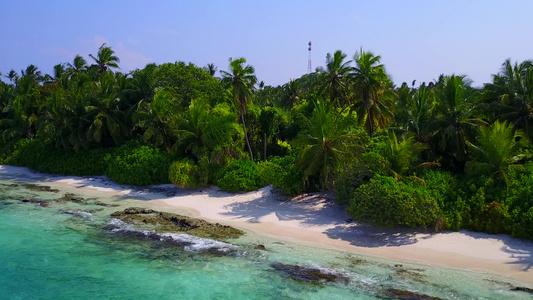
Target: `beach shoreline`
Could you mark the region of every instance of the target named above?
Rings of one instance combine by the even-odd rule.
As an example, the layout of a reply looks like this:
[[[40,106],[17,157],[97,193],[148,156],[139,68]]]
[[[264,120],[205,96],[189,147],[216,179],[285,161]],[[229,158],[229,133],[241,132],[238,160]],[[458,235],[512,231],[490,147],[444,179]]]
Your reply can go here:
[[[253,192],[233,194],[222,191],[215,187],[193,190],[180,189],[170,186],[163,186],[153,189],[133,188],[122,186],[104,178],[94,177],[59,176],[37,173],[25,168],[0,165],[0,175],[9,176],[26,180],[42,180],[59,187],[74,191],[79,190],[118,201],[126,199],[136,199],[154,209],[180,213],[186,212],[191,216],[236,227],[268,238],[307,246],[387,259],[403,262],[489,273],[533,284],[533,242],[514,239],[507,235],[494,235],[463,230],[456,232],[430,233],[416,232],[406,229],[380,229],[351,222],[342,207],[320,194],[303,195],[292,199],[286,199],[274,193],[269,186]],[[161,192],[167,190],[172,190],[174,195],[166,196]]]

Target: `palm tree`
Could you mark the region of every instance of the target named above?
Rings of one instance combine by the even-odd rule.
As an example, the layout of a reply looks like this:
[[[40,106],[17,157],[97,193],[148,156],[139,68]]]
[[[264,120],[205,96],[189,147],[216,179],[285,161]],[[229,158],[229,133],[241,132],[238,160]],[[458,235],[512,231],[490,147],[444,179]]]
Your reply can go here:
[[[509,60],[506,60],[502,66],[501,72],[497,75],[493,75],[493,83],[485,86],[483,95],[485,100],[492,104],[497,118],[501,120],[505,120],[513,123],[516,128],[522,129],[528,138],[533,142],[533,63],[530,59],[519,64],[515,62],[514,67]]]
[[[173,108],[173,104],[174,100],[170,92],[163,90],[158,90],[152,99],[144,99],[139,102],[137,111],[133,115],[134,126],[142,130],[144,142],[151,142],[154,146],[162,148],[166,150],[170,150],[176,139],[176,129],[174,119],[175,111]]]
[[[347,78],[350,71],[350,64],[353,60],[345,61],[346,55],[339,50],[338,50],[333,53],[335,54],[328,53],[326,57],[326,67],[325,69],[321,67],[317,69],[321,75],[320,94],[328,94],[330,102],[334,105],[341,105],[345,103],[336,103],[345,100],[346,96]]]
[[[413,163],[418,160],[422,151],[428,148],[426,145],[416,142],[413,133],[406,133],[402,135],[400,141],[398,139],[395,133],[391,130],[388,135],[388,147],[386,148],[385,155],[391,166],[391,169],[396,179],[401,178],[401,175],[406,174],[414,169],[425,166],[438,165],[437,163],[429,163],[429,162],[418,164],[413,167]]]
[[[517,138],[522,137],[522,131],[513,129],[513,126],[505,122],[496,121],[492,126],[480,126],[477,146],[471,143],[467,143],[474,149],[474,160],[467,163],[465,168],[468,174],[490,174],[490,177],[500,176],[509,187],[510,183],[508,171],[513,168],[521,168],[519,161],[523,159],[526,155],[515,155],[517,148]]]
[[[389,100],[393,97],[389,87],[391,83],[387,76],[383,65],[379,64],[381,57],[377,56],[370,52],[366,52],[361,49],[354,57],[356,65],[352,71],[354,95],[358,101],[353,105],[352,110],[355,110],[361,121],[365,120],[365,126],[369,135],[373,136],[376,125],[382,128],[392,120],[392,113],[389,109]]]
[[[331,107],[319,102],[316,106],[311,118],[307,119],[307,128],[302,131],[294,141],[294,145],[302,147],[298,155],[295,167],[303,170],[306,176],[318,176],[322,187],[329,190],[334,184],[335,174],[344,166],[354,158],[356,153],[360,150],[357,143],[360,137],[352,131],[354,119],[353,117],[335,113]]]
[[[101,73],[107,72],[108,68],[119,68],[118,64],[120,60],[117,56],[113,55],[116,53],[113,50],[104,43],[100,47],[96,58],[91,54],[88,55],[96,62],[100,72]]]
[[[207,64],[204,68],[204,70],[206,70],[210,75],[214,77],[218,68],[212,63]]]
[[[248,137],[244,115],[247,109],[247,106],[251,101],[253,94],[254,85],[256,84],[257,80],[253,66],[249,65],[244,66],[247,61],[243,58],[239,58],[234,60],[230,58],[229,61],[229,71],[221,71],[223,77],[221,82],[228,88],[230,88],[235,104],[239,111],[246,141],[250,156],[251,159],[254,160],[253,154]]]
[[[68,63],[68,73],[71,75],[78,74],[85,70],[87,67],[87,63],[85,59],[81,56],[80,55],[76,55],[74,59],[72,64]]]
[[[469,82],[462,76],[451,75],[442,78],[442,82],[437,84],[435,88],[436,101],[436,118],[428,125],[430,129],[435,130],[441,136],[440,147],[443,155],[451,159],[453,164],[457,170],[463,170],[464,164],[468,160],[467,141],[467,136],[474,136],[475,130],[480,124],[485,124],[482,120],[474,117],[479,106],[475,102],[475,91],[469,86]]]

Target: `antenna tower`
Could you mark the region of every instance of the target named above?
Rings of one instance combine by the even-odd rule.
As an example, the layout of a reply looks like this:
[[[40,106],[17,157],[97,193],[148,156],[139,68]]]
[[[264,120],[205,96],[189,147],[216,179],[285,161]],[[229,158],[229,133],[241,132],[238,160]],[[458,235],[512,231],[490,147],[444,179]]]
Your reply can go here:
[[[308,57],[308,73],[311,73],[312,71],[312,64],[311,57],[312,43],[313,42],[309,41],[308,46],[308,54],[309,52]]]

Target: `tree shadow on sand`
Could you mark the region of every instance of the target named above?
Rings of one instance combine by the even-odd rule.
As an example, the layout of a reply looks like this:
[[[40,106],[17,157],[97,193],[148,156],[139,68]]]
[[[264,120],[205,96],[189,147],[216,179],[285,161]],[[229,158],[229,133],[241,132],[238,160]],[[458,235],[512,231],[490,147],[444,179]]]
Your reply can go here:
[[[476,232],[464,231],[460,232],[471,237],[475,239],[489,239],[498,240],[505,244],[501,249],[504,252],[509,254],[509,257],[513,259],[513,261],[507,263],[521,266],[521,270],[526,272],[533,269],[533,242],[516,239],[508,235],[504,234],[491,235],[491,234]]]
[[[378,247],[387,246],[391,247],[408,245],[417,243],[419,238],[427,238],[424,236],[420,235],[420,232],[407,228],[378,228],[370,225],[350,223],[341,225],[328,229],[324,232],[329,238],[347,241],[352,245],[360,247]]]
[[[274,194],[269,193],[267,189],[261,196],[249,201],[233,203],[225,206],[228,211],[221,214],[231,216],[237,219],[246,219],[252,223],[258,223],[262,218],[272,214],[281,221],[289,221],[294,220],[310,226],[331,225],[335,225],[342,224],[348,217],[344,209],[326,198],[324,195],[308,195],[290,200],[285,200],[281,199]]]

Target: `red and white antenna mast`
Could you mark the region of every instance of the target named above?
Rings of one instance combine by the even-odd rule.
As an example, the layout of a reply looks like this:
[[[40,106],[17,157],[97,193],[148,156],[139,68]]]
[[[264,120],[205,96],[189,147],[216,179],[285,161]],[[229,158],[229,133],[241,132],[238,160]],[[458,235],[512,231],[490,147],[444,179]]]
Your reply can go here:
[[[313,42],[309,41],[308,46],[308,54],[309,52],[308,57],[308,73],[311,73],[312,71],[311,53],[312,47],[312,43]]]

